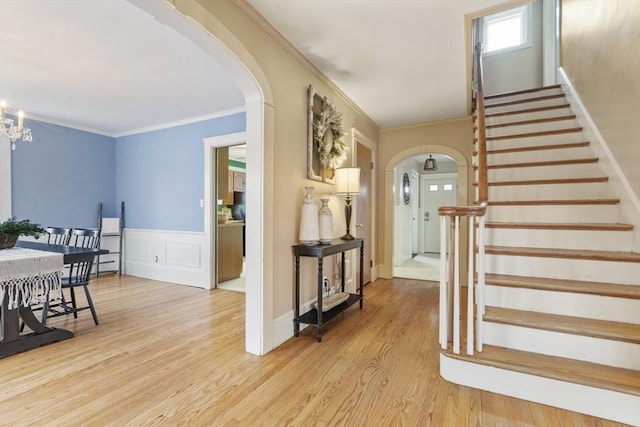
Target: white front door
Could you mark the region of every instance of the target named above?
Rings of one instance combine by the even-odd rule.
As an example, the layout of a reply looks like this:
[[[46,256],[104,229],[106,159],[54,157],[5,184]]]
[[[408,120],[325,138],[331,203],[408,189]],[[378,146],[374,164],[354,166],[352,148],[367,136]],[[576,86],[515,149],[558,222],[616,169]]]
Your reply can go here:
[[[411,186],[411,209],[412,223],[411,227],[412,243],[412,254],[418,253],[419,249],[419,228],[420,230],[419,221],[420,216],[419,195],[420,176],[418,172],[412,169],[410,178]]]
[[[453,177],[447,177],[437,178],[430,175],[421,175],[421,209],[422,215],[421,252],[439,253],[440,249],[440,225],[438,212],[438,208],[442,206],[456,206],[456,190],[457,178]]]

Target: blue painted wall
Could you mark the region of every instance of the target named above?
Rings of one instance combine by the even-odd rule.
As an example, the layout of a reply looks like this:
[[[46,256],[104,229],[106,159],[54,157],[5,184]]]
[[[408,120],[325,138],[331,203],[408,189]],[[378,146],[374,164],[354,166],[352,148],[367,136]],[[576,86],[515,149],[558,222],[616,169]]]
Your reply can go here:
[[[12,152],[12,215],[21,219],[28,218],[33,222],[46,226],[98,227],[98,204],[102,202],[106,216],[115,215],[115,142],[114,138],[33,120],[25,120],[25,126],[32,129],[33,143],[16,142],[16,150]]]
[[[32,129],[33,143],[17,142],[17,149],[12,152],[12,215],[48,226],[97,227],[98,203],[102,202],[105,216],[119,216],[120,201],[126,201],[125,224],[128,228],[202,232],[204,228],[204,210],[199,203],[204,196],[204,179],[203,138],[244,131],[246,127],[244,112],[228,116],[162,130],[115,138],[33,120],[26,120],[24,125]]]
[[[200,207],[200,199],[204,199],[204,177],[203,138],[245,131],[245,113],[240,113],[223,117],[171,128],[118,138],[116,142],[116,199],[125,201],[126,228],[203,232],[204,228],[204,209]]]

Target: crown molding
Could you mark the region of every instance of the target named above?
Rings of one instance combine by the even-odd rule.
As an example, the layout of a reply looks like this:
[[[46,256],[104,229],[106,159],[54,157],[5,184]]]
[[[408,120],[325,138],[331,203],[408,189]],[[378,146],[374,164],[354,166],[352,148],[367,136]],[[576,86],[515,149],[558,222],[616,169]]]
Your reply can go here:
[[[335,92],[339,98],[352,108],[372,125],[380,131],[380,126],[372,119],[334,83],[314,65],[283,35],[252,6],[245,0],[231,0],[236,6],[260,27],[277,43],[287,51],[295,59],[331,90]]]
[[[384,133],[389,132],[409,129],[423,127],[427,127],[440,125],[457,122],[463,122],[467,121],[471,124],[471,116],[460,116],[462,117],[457,117],[427,122],[409,123],[411,124],[402,125],[381,129],[379,133]]]
[[[246,106],[241,107],[219,111],[218,112],[200,116],[193,117],[177,121],[165,123],[158,125],[141,128],[119,133],[112,135],[116,138],[137,134],[159,130],[200,122],[207,120],[224,117],[240,113],[246,113]]]

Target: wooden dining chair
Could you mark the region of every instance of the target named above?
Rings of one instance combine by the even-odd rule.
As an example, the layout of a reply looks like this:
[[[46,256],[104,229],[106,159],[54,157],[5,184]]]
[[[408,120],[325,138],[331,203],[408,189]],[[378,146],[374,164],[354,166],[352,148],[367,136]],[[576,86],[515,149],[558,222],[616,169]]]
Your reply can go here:
[[[78,318],[78,312],[89,309],[91,312],[95,325],[99,324],[97,313],[88,287],[91,280],[91,274],[95,256],[92,256],[81,262],[76,262],[64,266],[69,268],[69,272],[62,279],[62,294],[61,301],[52,305],[46,299],[43,308],[42,323],[45,324],[48,317],[55,317],[65,315],[73,314],[74,318]],[[70,245],[91,248],[98,248],[100,239],[99,230],[95,229],[79,229],[75,228],[72,233]],[[77,303],[75,289],[79,287],[83,287],[88,305],[79,307]],[[70,297],[70,302],[65,298],[65,289],[69,289]]]
[[[47,227],[45,230],[48,235],[47,243],[61,245],[68,245],[71,238],[72,228],[58,227]]]

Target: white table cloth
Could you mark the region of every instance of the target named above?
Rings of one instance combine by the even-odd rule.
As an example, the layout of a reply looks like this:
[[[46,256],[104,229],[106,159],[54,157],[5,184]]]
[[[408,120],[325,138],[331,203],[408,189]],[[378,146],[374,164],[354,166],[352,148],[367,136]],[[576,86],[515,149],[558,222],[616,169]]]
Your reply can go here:
[[[15,309],[21,306],[26,306],[43,303],[45,298],[52,300],[60,300],[61,286],[61,279],[63,268],[63,254],[16,247],[13,248],[0,250],[0,305],[6,295],[8,295],[8,309]]]

